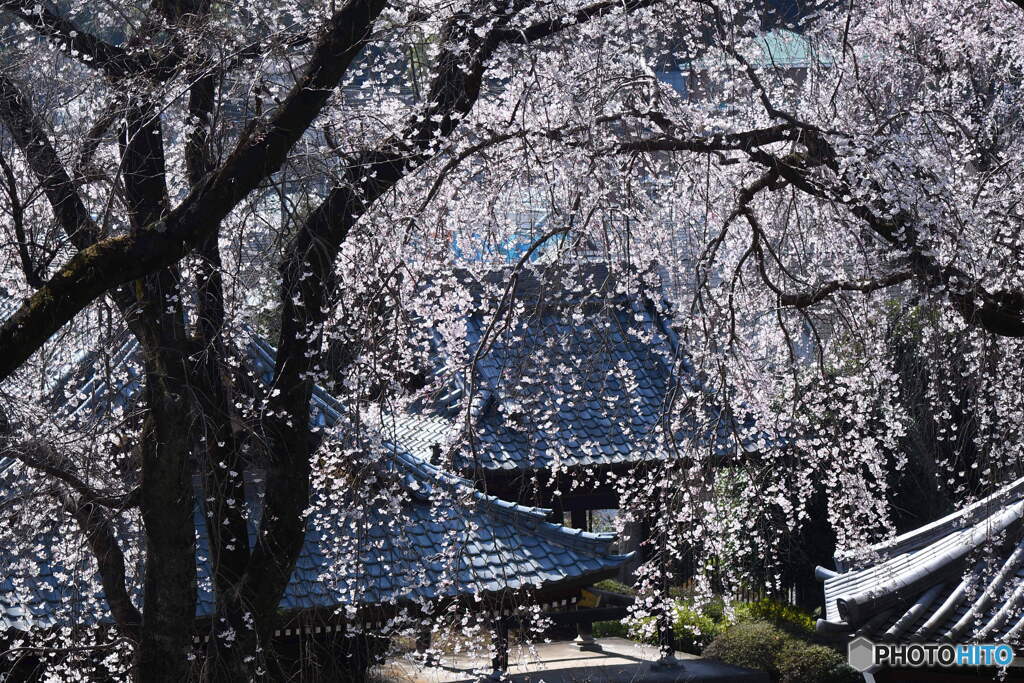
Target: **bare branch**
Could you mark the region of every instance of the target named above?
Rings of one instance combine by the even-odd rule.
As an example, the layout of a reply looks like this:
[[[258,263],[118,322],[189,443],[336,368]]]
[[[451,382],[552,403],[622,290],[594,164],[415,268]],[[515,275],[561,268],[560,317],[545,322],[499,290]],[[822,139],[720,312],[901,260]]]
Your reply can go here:
[[[99,229],[78,193],[72,180],[65,169],[32,107],[29,97],[13,82],[0,74],[0,117],[24,155],[27,163],[38,179],[58,221],[74,245],[82,249],[94,243],[99,237]]]
[[[40,274],[42,267],[34,265],[29,248],[29,242],[24,223],[25,207],[19,195],[17,179],[11,166],[4,156],[0,154],[0,171],[3,175],[11,208],[11,216],[16,239],[18,244],[18,251],[23,273],[29,286],[37,289],[44,284]]]

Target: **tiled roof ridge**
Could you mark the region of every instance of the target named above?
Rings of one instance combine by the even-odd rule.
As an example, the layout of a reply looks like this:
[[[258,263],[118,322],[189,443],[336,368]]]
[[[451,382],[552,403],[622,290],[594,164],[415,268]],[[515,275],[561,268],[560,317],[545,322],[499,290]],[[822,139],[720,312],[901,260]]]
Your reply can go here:
[[[540,294],[558,290],[560,296],[544,298],[544,308],[562,308],[588,301],[601,302],[621,302],[630,298],[628,294],[620,294],[612,286],[618,279],[618,274],[605,263],[580,263],[576,278],[579,284],[587,283],[587,278],[593,278],[598,289],[566,290],[553,274],[564,274],[566,269],[557,264],[526,264],[518,269],[513,265],[499,265],[478,273],[465,269],[457,269],[456,274],[457,281],[468,288],[477,305],[483,302],[478,300],[482,287],[488,284],[496,284],[514,272],[517,276],[516,291],[512,293],[521,300],[525,298],[534,299]],[[567,296],[571,292],[580,296]]]
[[[568,546],[594,551],[604,555],[615,538],[614,534],[594,534],[564,527],[547,521],[550,510],[507,502],[476,490],[470,481],[458,475],[445,471],[388,442],[387,450],[395,456],[395,462],[426,483],[442,482],[446,485],[460,487],[471,493],[478,503],[491,509],[501,516]],[[75,393],[89,396],[69,411],[69,417],[89,408],[105,394],[106,378],[93,374]],[[337,400],[319,385],[315,385],[312,398],[320,412],[332,423],[340,417],[341,407]],[[262,357],[263,361],[272,365],[276,351],[269,342],[248,328],[248,348]],[[114,364],[125,363],[138,351],[139,345],[135,337],[130,337],[110,356]],[[79,366],[67,374],[72,377],[96,354],[88,354]],[[411,496],[423,499],[424,493],[403,485]]]
[[[66,392],[67,387],[75,376],[82,373],[83,368],[87,368],[91,361],[98,356],[98,352],[93,351],[84,355],[80,362],[68,370],[58,382],[54,390],[54,398],[58,401],[66,401],[57,408],[59,412],[64,412],[66,417],[70,418],[84,410],[93,407],[96,400],[102,397],[102,390],[108,383],[108,379],[97,374],[83,374],[84,382],[75,388],[75,395],[87,395],[81,403],[69,404],[66,396],[57,395],[57,392]],[[139,341],[133,336],[128,336],[126,340],[121,343],[110,356],[110,365],[119,366],[124,364],[139,351]]]
[[[478,504],[486,507],[520,527],[539,534],[561,545],[602,555],[608,555],[609,547],[615,540],[615,535],[608,533],[597,534],[569,528],[546,520],[551,510],[526,506],[502,500],[479,491],[465,478],[442,470],[388,442],[387,450],[395,456],[395,462],[426,483],[442,482],[446,485],[463,488],[472,495]],[[337,400],[317,384],[313,392],[313,400],[324,417],[333,422],[339,418],[341,407]],[[73,415],[92,406],[94,401],[103,395],[102,387],[108,382],[105,378],[92,375],[76,393],[88,393],[89,398],[74,407],[69,414]],[[263,357],[264,361],[272,365],[276,351],[267,341],[250,329],[245,331],[248,336],[248,348]],[[124,363],[138,351],[138,341],[131,336],[112,354],[112,363]],[[424,493],[403,484],[403,488],[412,496],[423,499]]]
[[[965,629],[970,619],[988,610],[990,598],[1024,565],[1024,541],[1018,534],[1024,515],[1024,482],[1023,478],[1009,483],[994,493],[945,517],[871,548],[882,554],[883,559],[876,564],[840,573],[819,568],[818,575],[823,580],[826,598],[826,619],[819,620],[818,629],[823,632],[849,632],[858,628],[866,633],[886,622],[885,615],[908,608],[885,633],[885,637],[896,638],[925,615],[937,598],[948,588],[949,594],[917,631],[918,637],[925,637],[956,614],[955,609],[969,591],[969,576],[980,575],[983,559],[970,568],[963,565],[969,555],[993,539],[1009,533],[1014,550],[997,562],[994,577],[949,630],[950,638]],[[1008,608],[1004,605],[998,613],[1004,616]],[[965,569],[970,573],[967,577],[959,576]]]
[[[530,309],[483,344],[486,313],[478,307],[467,312],[468,349],[477,369],[470,403],[466,406],[471,374],[460,361],[440,360],[434,370],[436,384],[428,398],[408,406],[406,416],[434,416],[451,421],[452,433],[445,438],[449,456],[460,472],[505,473],[542,468],[557,460],[566,468],[617,466],[647,460],[666,460],[688,447],[707,449],[716,460],[748,456],[757,444],[782,444],[782,437],[756,430],[752,414],[742,405],[728,406],[728,398],[696,369],[673,324],[673,308],[663,289],[645,285],[619,298],[620,303],[609,304],[578,319],[552,307]],[[588,395],[567,390],[557,401],[546,389],[545,381],[561,382],[564,374],[585,385],[602,383],[599,365],[607,365],[611,394]],[[436,462],[414,424],[407,423],[395,431],[397,443],[419,457]],[[533,363],[532,353],[550,353],[554,362],[550,366]],[[495,377],[506,374],[518,385],[496,389]],[[531,401],[544,406],[544,412],[529,413],[518,409]],[[470,455],[459,449],[474,439],[482,445]],[[669,418],[668,406],[681,408],[677,422]],[[630,415],[623,415],[623,405],[639,406]],[[583,368],[577,373],[559,371],[560,367]],[[447,351],[438,342],[436,352],[442,359]],[[610,424],[625,419],[627,431]]]
[[[488,508],[498,516],[505,518],[517,525],[563,545],[604,555],[608,554],[608,547],[616,538],[615,533],[594,533],[567,527],[547,520],[552,510],[545,508],[528,506],[504,500],[477,490],[467,479],[448,473],[416,456],[403,451],[394,451],[402,464],[415,472],[421,479],[432,481],[448,479],[471,494],[478,504]]]
[[[970,527],[939,540],[914,553],[910,562],[901,562],[905,556],[897,556],[879,565],[857,572],[837,576],[829,580],[866,574],[884,577],[877,584],[836,598],[837,609],[845,622],[855,626],[863,622],[866,614],[874,612],[877,606],[891,602],[898,602],[901,595],[915,593],[917,589],[927,588],[954,570],[959,562],[982,544],[1024,517],[1024,500],[1012,505]]]

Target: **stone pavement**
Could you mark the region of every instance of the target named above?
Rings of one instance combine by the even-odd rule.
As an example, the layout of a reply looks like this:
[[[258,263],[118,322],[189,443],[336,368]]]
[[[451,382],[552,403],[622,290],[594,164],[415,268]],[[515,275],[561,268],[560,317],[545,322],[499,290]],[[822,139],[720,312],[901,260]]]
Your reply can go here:
[[[621,638],[602,638],[597,641],[601,646],[601,652],[580,651],[573,642],[558,642],[515,648],[510,651],[510,680],[519,683],[601,683],[617,681],[662,682],[769,683],[767,673],[736,667],[684,653],[676,653],[680,666],[666,670],[652,666],[659,656],[655,647],[641,645]],[[425,667],[405,658],[392,660],[375,670],[374,680],[395,683],[455,683],[475,681],[490,671],[484,658],[458,657],[448,656],[437,666]]]

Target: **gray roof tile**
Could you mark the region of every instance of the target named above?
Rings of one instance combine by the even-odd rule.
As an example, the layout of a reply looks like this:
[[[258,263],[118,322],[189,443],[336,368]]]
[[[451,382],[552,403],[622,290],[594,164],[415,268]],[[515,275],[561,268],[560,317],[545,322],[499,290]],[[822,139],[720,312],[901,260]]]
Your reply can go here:
[[[485,470],[542,469],[557,461],[564,467],[617,464],[667,457],[671,448],[658,428],[669,396],[678,382],[686,392],[707,392],[683,354],[671,329],[638,298],[620,297],[601,301],[601,309],[574,320],[575,309],[546,305],[525,320],[516,320],[492,337],[489,349],[477,362],[479,395],[475,399],[474,431],[480,445],[476,455]],[[437,373],[453,379],[441,390],[444,400],[385,418],[384,432],[403,448],[429,460],[434,445],[444,448],[459,431],[466,418],[450,409],[454,397],[464,397],[467,384],[460,368],[444,367],[446,354],[442,347]],[[710,407],[704,413],[690,415],[686,427],[675,434],[675,442],[725,455],[754,449],[753,424],[736,425],[718,410]],[[468,317],[469,357],[473,358],[484,332],[483,315],[475,314]],[[475,470],[476,463],[466,449],[456,455],[456,468]],[[557,434],[554,443],[544,435]]]
[[[447,474],[408,451],[388,447],[380,458],[381,476],[392,474],[403,492],[399,515],[374,508],[365,515],[358,529],[342,516],[336,519],[323,509],[316,510],[290,582],[280,605],[284,609],[389,603],[418,596],[429,599],[579,579],[615,570],[627,558],[609,555],[611,535],[581,533],[544,520],[548,511],[509,503],[478,492],[464,479]],[[41,529],[36,546],[42,571],[18,573],[18,549],[8,548],[1,551],[6,572],[0,582],[0,627],[25,629],[67,619],[77,600],[72,584],[58,578],[69,570],[51,559],[51,551],[60,538]],[[73,420],[101,414],[104,400],[127,405],[139,389],[139,382],[130,382],[112,392],[98,377],[87,377],[89,397],[69,411]],[[202,511],[197,508],[199,589],[197,615],[205,616],[213,613],[213,595],[210,589],[209,543]],[[273,350],[261,340],[253,340],[246,349],[256,372],[265,378],[272,367]],[[318,388],[313,399],[314,416],[331,425],[338,417],[338,407],[334,399]],[[0,499],[14,493],[18,485],[17,469],[9,462],[0,465]],[[131,341],[117,353],[122,363],[131,364],[136,352]],[[347,553],[332,553],[332,546],[343,546]],[[250,477],[257,487],[259,476]]]

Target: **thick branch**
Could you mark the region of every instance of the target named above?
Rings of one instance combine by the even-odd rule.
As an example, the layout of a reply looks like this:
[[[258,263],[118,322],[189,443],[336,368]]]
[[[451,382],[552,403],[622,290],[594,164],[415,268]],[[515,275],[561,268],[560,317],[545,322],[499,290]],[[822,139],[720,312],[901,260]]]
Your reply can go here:
[[[885,192],[879,183],[873,181],[874,199],[870,205],[850,200],[856,193],[850,190],[857,183],[851,179],[851,169],[840,170],[837,152],[826,135],[843,135],[837,131],[825,131],[776,108],[772,103],[756,72],[738,52],[726,46],[732,55],[745,67],[744,72],[758,91],[762,102],[768,113],[800,131],[800,140],[806,149],[805,154],[791,154],[781,159],[761,149],[748,150],[750,159],[772,169],[787,181],[806,193],[828,201],[847,205],[851,213],[864,221],[873,232],[896,249],[909,251],[910,272],[927,287],[940,290],[967,324],[980,326],[998,336],[1024,337],[1024,290],[988,292],[977,278],[952,265],[942,265],[918,239],[922,226],[918,224],[918,218],[885,201]],[[838,178],[838,187],[828,188],[812,175],[812,168],[827,167]],[[722,14],[713,4],[707,4],[723,26]],[[1013,0],[1019,6],[1024,6],[1024,2]]]
[[[113,523],[105,512],[94,504],[86,501],[74,501],[68,496],[64,504],[74,516],[97,562],[97,568],[106,599],[116,623],[125,636],[135,642],[139,641],[142,616],[138,609],[133,603],[127,589],[125,558],[117,539]]]
[[[961,269],[951,265],[942,265],[935,256],[922,248],[917,239],[922,227],[916,224],[913,216],[885,205],[882,192],[876,193],[875,206],[870,206],[848,199],[853,193],[844,178],[840,178],[838,191],[828,189],[811,178],[809,168],[801,164],[780,160],[763,154],[757,159],[762,163],[768,162],[777,169],[780,175],[808,194],[830,201],[845,203],[852,214],[863,220],[873,232],[893,247],[908,252],[909,271],[927,287],[940,290],[968,325],[979,325],[993,334],[1010,337],[1024,337],[1024,292],[990,292],[984,288],[980,281]],[[814,135],[815,146],[834,158],[836,154],[821,135]]]
[[[127,104],[120,138],[123,185],[130,223],[133,230],[138,231],[157,223],[165,216],[169,202],[166,180],[166,168],[164,155],[162,130],[159,117],[150,103],[131,98]]]
[[[34,469],[49,475],[62,482],[81,496],[84,501],[101,505],[113,509],[126,509],[138,504],[138,489],[122,494],[105,494],[98,491],[75,474],[72,467],[66,458],[62,456],[50,445],[37,440],[30,440],[17,444],[5,444],[0,453],[4,457],[15,459]]]
[[[964,320],[971,325],[980,325],[993,334],[1011,337],[1024,337],[1024,292],[988,292],[975,277],[954,266],[941,264],[917,242],[920,226],[915,225],[914,217],[883,204],[884,192],[877,188],[875,203],[870,206],[849,200],[854,194],[844,173],[838,179],[838,187],[827,187],[814,173],[814,169],[827,168],[833,173],[840,174],[835,151],[823,131],[783,115],[786,123],[767,129],[720,136],[715,144],[699,139],[678,141],[668,137],[635,143],[620,150],[648,152],[665,151],[719,151],[722,144],[735,145],[732,149],[745,152],[750,160],[767,167],[784,180],[809,195],[828,201],[846,205],[853,214],[867,223],[872,231],[893,247],[909,252],[909,269],[875,280],[862,283],[830,282],[810,292],[790,293],[776,291],[784,304],[800,308],[818,303],[837,291],[871,291],[915,277],[928,287],[940,289]],[[760,147],[765,144],[784,140],[799,141],[806,148],[806,152],[792,153],[780,158]],[[677,128],[669,122],[668,129]]]
[[[798,308],[804,308],[812,306],[828,298],[833,294],[840,291],[851,291],[863,293],[869,293],[908,281],[914,277],[914,273],[909,270],[901,270],[879,278],[857,281],[847,281],[833,280],[806,291],[797,293],[783,293],[780,297],[781,305]]]
[[[451,18],[442,31],[440,44],[457,47],[440,52],[436,73],[421,113],[409,119],[401,132],[376,149],[362,152],[349,166],[342,184],[311,214],[289,246],[282,267],[282,321],[274,381],[280,393],[271,399],[269,413],[275,416],[263,516],[244,588],[260,621],[272,612],[289,578],[304,535],[303,512],[308,505],[311,439],[306,421],[312,388],[313,367],[319,361],[319,336],[333,287],[331,276],[338,251],[361,216],[377,200],[417,166],[432,158],[438,141],[450,135],[478,100],[488,62],[502,42],[529,42],[618,9],[634,9],[652,4],[654,0],[628,3],[603,2],[576,13],[573,19],[544,23],[526,33],[506,28],[517,7],[493,22],[483,3]]]
[[[644,153],[665,152],[703,152],[748,151],[756,147],[776,143],[798,140],[801,132],[789,124],[782,124],[768,128],[704,136],[683,137],[675,136],[663,136],[619,143],[614,147],[613,152],[623,153],[640,152]]]
[[[42,35],[48,38],[65,51],[88,65],[99,69],[114,80],[133,75],[155,75],[157,63],[149,59],[130,54],[121,47],[113,45],[86,31],[68,19],[55,13],[36,0],[0,0],[0,8],[14,14]]]
[[[210,540],[211,561],[218,619],[240,632],[246,632],[245,617],[248,608],[238,600],[237,585],[244,575],[250,556],[248,525],[244,512],[245,488],[239,443],[233,428],[233,404],[230,371],[224,364],[226,353],[223,332],[225,313],[221,257],[217,236],[204,240],[197,250],[198,261],[194,273],[197,295],[196,341],[200,351],[193,380],[203,417],[200,449],[205,452],[205,511]],[[197,123],[187,138],[185,156],[189,183],[196,184],[216,167],[209,145],[216,81],[212,75],[205,75],[190,87],[189,114]],[[231,652],[233,644],[219,637],[211,637],[208,644],[207,659],[215,669]]]
[[[74,245],[80,250],[92,244],[99,238],[99,230],[83,202],[51,143],[39,119],[33,110],[29,98],[11,81],[0,74],[0,116],[18,146],[22,151],[29,167],[37,177],[59,223]]]
[[[92,301],[115,286],[140,277],[176,262],[202,241],[215,233],[224,217],[264,179],[279,169],[290,149],[320,113],[335,86],[357,54],[369,40],[372,25],[384,6],[383,0],[351,0],[332,17],[305,70],[273,117],[248,132],[233,153],[206,183],[195,189],[166,219],[137,234],[104,239],[73,256],[57,274],[0,327],[0,379],[8,376],[56,331]]]

